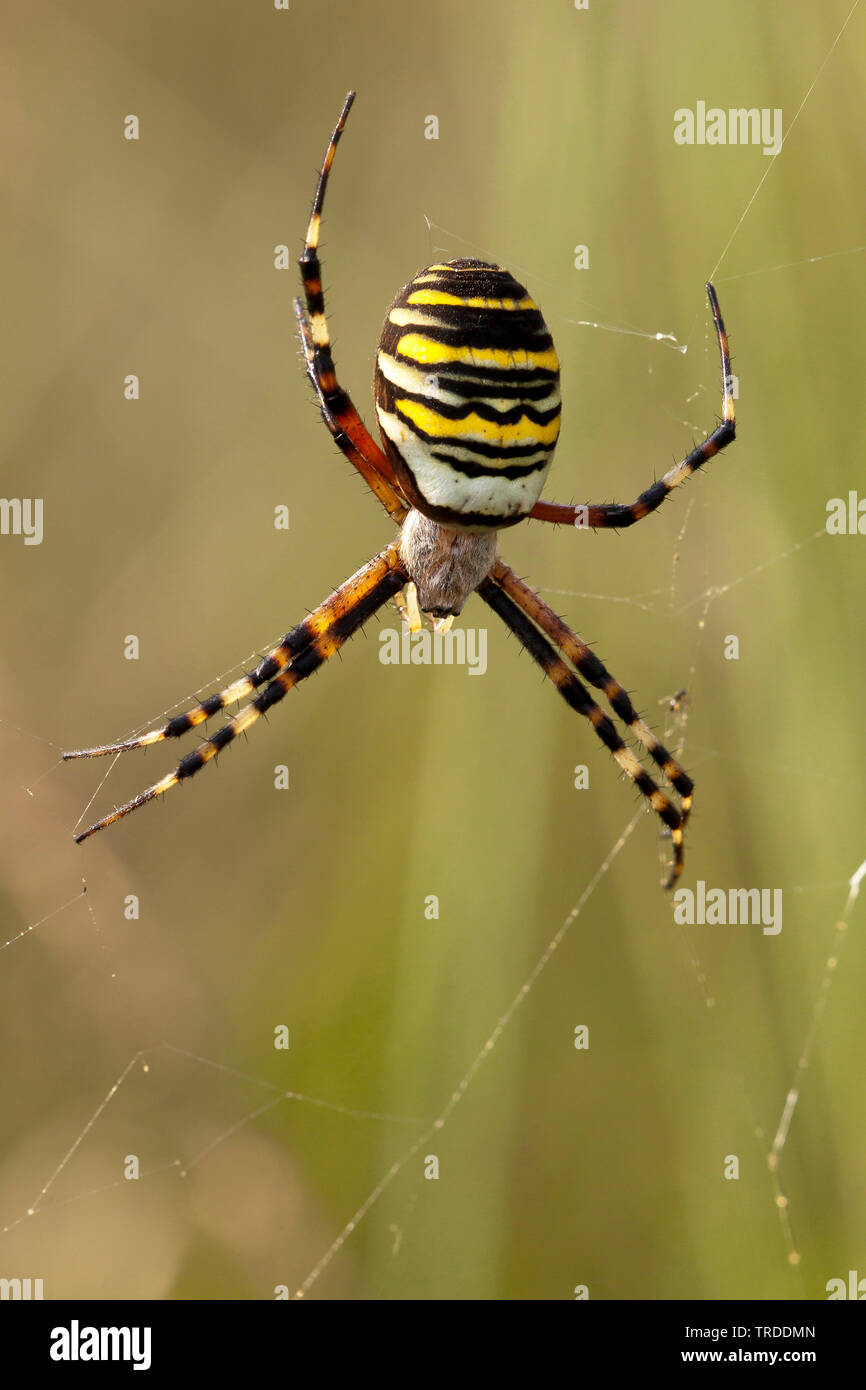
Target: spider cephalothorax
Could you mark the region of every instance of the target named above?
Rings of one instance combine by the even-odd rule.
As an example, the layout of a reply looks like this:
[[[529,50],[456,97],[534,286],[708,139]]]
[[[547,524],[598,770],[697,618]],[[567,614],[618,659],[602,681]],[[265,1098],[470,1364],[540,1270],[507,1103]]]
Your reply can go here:
[[[676,881],[683,864],[683,831],[691,809],[693,782],[636,711],[628,694],[580,638],[496,555],[496,533],[526,518],[588,528],[622,528],[656,511],[669,493],[735,438],[734,409],[726,334],[713,286],[707,285],[722,365],[723,419],[705,440],[631,503],[565,505],[539,500],[560,428],[559,366],[549,329],[528,292],[499,266],[467,259],[429,266],[404,287],[388,311],[377,355],[375,395],[384,451],[374,442],[336,375],[324,307],[318,246],[325,191],[336,147],[355,95],[349,93],[331,139],[320,176],[301,262],[304,302],[295,307],[306,364],[328,430],[401,531],[398,537],[332,594],[268,653],[254,670],[163,726],[139,737],[65,754],[65,758],[91,757],[140,748],[183,735],[233,703],[253,694],[249,703],[153,786],[76,836],[79,842],[193,775],[322,664],[385,603],[415,586],[422,608],[438,620],[458,614],[473,591],[500,616],[574,710],[582,714],[667,829],[675,851],[666,887]],[[579,678],[596,688],[679,797],[679,808],[660,788]]]
[[[401,528],[400,554],[410,579],[415,585],[421,610],[435,618],[453,617],[460,614],[468,598],[490,574],[496,555],[496,531],[488,529],[482,532],[474,532],[445,526],[413,507],[409,512]]]

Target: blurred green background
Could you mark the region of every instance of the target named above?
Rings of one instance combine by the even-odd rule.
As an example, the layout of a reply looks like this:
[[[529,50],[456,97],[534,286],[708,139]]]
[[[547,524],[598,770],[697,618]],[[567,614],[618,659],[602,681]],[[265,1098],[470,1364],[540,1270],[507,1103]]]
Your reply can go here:
[[[275,245],[299,253],[320,158],[347,88],[360,93],[335,165],[322,244],[339,373],[370,424],[374,351],[384,310],[398,288],[430,259],[475,254],[507,263],[542,304],[563,361],[564,428],[546,495],[563,500],[629,500],[714,425],[720,405],[717,356],[703,286],[763,175],[768,175],[715,275],[739,379],[739,441],[650,520],[625,534],[578,534],[529,523],[503,537],[502,553],[582,632],[659,728],[671,693],[688,688],[683,760],[698,782],[683,883],[784,889],[784,929],[677,927],[659,881],[657,822],[644,815],[440,1133],[412,1157],[313,1286],[311,1297],[561,1300],[586,1283],[593,1298],[823,1297],[827,1279],[866,1269],[862,1067],[863,905],[857,904],[781,1166],[802,1265],[792,1269],[764,1159],[807,1032],[849,876],[864,858],[862,537],[822,535],[827,500],[866,486],[863,463],[866,15],[858,9],[819,77],[850,0],[783,6],[735,0],[719,15],[687,3],[406,3],[194,0],[138,6],[7,2],[2,46],[3,496],[45,498],[44,543],[0,538],[4,658],[0,704],[3,940],[49,918],[1,954],[0,1275],[44,1277],[46,1297],[270,1298],[275,1284],[297,1288],[383,1175],[442,1108],[637,807],[587,727],[491,619],[487,671],[379,664],[377,624],[199,779],[78,849],[70,833],[162,775],[170,749],[108,763],[58,765],[59,750],[118,737],[246,663],[389,540],[393,528],[326,436],[299,364],[291,308],[297,275],[273,268]],[[773,166],[759,148],[675,145],[673,112],[697,104],[781,109],[789,141]],[[167,1041],[135,1064],[28,1219],[23,1216],[131,1059]],[[369,1119],[294,1101],[252,1114],[276,1094],[258,1082],[393,1119]],[[472,600],[461,621],[487,627],[488,609]],[[123,1181],[125,1155],[138,1154],[145,1178]],[[123,377],[140,375],[141,400],[123,400]],[[123,660],[126,635],[139,636],[141,660]],[[140,117],[141,139],[122,139],[127,114]],[[290,791],[273,789],[278,763],[290,766]],[[289,532],[272,527],[277,504],[290,507]],[[439,1156],[439,1181],[424,1180],[425,1154]],[[292,1030],[288,1053],[272,1046],[278,1024]],[[572,1047],[577,1024],[590,1027],[589,1051]],[[574,766],[587,764],[590,789],[573,789]],[[590,269],[573,268],[577,244],[589,246]],[[729,1154],[739,1156],[739,1181],[722,1177]],[[651,336],[674,333],[685,354]]]

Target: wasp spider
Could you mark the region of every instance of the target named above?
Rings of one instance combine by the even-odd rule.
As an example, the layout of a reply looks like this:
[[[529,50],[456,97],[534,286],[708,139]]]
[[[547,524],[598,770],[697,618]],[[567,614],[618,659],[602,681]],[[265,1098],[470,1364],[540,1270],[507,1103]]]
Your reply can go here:
[[[527,519],[591,528],[619,528],[634,524],[658,508],[668,494],[735,438],[734,410],[726,335],[713,286],[706,285],[720,350],[723,382],[722,420],[707,438],[631,503],[575,506],[537,500],[549,469],[560,426],[559,365],[552,338],[539,309],[527,292],[503,267],[469,258],[428,266],[400,291],[386,317],[376,359],[375,398],[383,449],[375,443],[336,376],[324,307],[318,244],[326,186],[335,151],[355,96],[349,93],[326,152],[300,263],[305,303],[295,303],[306,368],[333,438],[400,529],[396,538],[287,635],[254,670],[155,731],[119,743],[65,753],[64,758],[96,757],[144,747],[179,737],[235,702],[259,692],[235,715],[152,786],[75,837],[79,842],[192,776],[334,654],[388,600],[397,599],[416,624],[418,606],[436,621],[451,620],[474,591],[500,616],[574,710],[584,716],[667,829],[674,849],[666,887],[682,873],[683,832],[692,804],[693,782],[637,713],[628,694],[587,646],[497,555],[497,532]],[[612,710],[645,750],[679,798],[679,807],[662,791],[578,677],[602,692]]]

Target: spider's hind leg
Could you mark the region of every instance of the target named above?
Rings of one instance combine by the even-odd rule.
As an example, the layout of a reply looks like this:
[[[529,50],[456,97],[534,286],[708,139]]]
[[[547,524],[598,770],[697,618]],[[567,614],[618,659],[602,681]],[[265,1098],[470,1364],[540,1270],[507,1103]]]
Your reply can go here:
[[[286,637],[253,673],[150,735],[122,744],[77,751],[64,757],[88,757],[138,747],[184,732],[230,701],[223,697],[242,698],[238,692],[255,678],[265,687],[242,710],[178,763],[176,768],[150,787],[75,837],[79,843],[195,774],[299,684],[333,656],[354,633],[406,583],[408,577],[402,563],[397,544],[393,543],[342,585]],[[278,653],[288,655],[281,668],[272,671]]]
[[[590,684],[603,692],[615,714],[619,717],[649,754],[681,799],[683,826],[691,811],[694,788],[693,781],[637,712],[627,692],[580,637],[528,586],[522,581],[500,560],[494,568],[494,579],[542,631],[551,639],[556,647]]]
[[[627,776],[633,781],[670,834],[673,848],[673,862],[664,886],[670,889],[683,871],[683,831],[692,806],[693,782],[636,712],[628,695],[581,639],[527,586],[501,561],[497,561],[490,577],[477,589],[480,595],[503,620],[574,710],[584,715]],[[574,666],[591,684],[603,691],[613,710],[642,743],[680,797],[680,810],[661,790],[620,735],[612,721],[595,702],[567,662]]]

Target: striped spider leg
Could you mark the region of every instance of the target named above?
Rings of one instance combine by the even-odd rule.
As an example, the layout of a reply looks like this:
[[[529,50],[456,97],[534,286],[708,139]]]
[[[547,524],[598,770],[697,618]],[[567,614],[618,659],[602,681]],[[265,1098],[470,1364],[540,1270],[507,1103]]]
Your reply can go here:
[[[256,669],[184,713],[175,716],[163,727],[118,743],[63,753],[64,760],[105,756],[144,747],[178,737],[205,722],[211,716],[263,686],[263,690],[236,715],[179,762],[176,768],[150,787],[76,836],[78,843],[188,779],[339,650],[345,641],[408,582],[396,543],[392,544],[343,584],[269,652]]]
[[[300,300],[295,300],[295,309],[308,376],[317,394],[324,421],[338,446],[359,472],[389,515],[399,524],[405,517],[408,509],[387,457],[371,437],[348,394],[338,383],[330,343],[330,338],[325,312],[318,244],[327,182],[336,149],[356,93],[349,92],[328,147],[319,177],[300,266],[306,306],[306,312]]]
[[[63,753],[64,760],[103,756],[128,751],[179,737],[265,685],[265,689],[231,720],[179,762],[175,769],[149,788],[75,837],[79,843],[193,775],[330,656],[376,611],[391,598],[397,599],[409,582],[396,544],[390,546],[338,589],[302,623],[292,631],[251,672],[158,729],[122,742]],[[397,488],[388,459],[368,433],[347,392],[337,383],[324,307],[318,241],[327,182],[335,151],[355,94],[349,92],[331,138],[320,173],[300,266],[306,308],[296,299],[295,308],[308,375],[317,394],[324,420],[337,444],[353,464],[389,515],[399,524],[407,514],[407,506]]]
[[[599,528],[616,529],[628,527],[654,512],[672,491],[735,439],[735,414],[730,356],[726,332],[714,286],[708,282],[706,288],[717,336],[721,360],[723,394],[722,419],[706,439],[630,504],[594,504],[568,505],[544,501],[537,502],[529,514],[533,519],[583,528]]]
[[[683,870],[683,833],[691,808],[693,783],[634,708],[629,695],[584,642],[573,632],[533,590],[523,583],[508,566],[498,559],[490,575],[477,590],[482,598],[499,615],[573,709],[585,716],[625,773],[631,778],[670,833],[674,852],[672,865],[664,886],[670,889]],[[630,748],[626,746],[611,719],[603,712],[571,669],[572,667],[593,686],[602,691],[614,712],[642,744],[681,799],[681,810],[677,809],[648,774]]]

